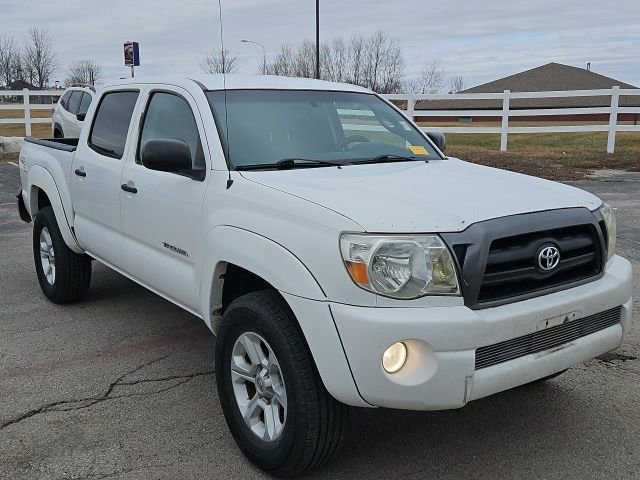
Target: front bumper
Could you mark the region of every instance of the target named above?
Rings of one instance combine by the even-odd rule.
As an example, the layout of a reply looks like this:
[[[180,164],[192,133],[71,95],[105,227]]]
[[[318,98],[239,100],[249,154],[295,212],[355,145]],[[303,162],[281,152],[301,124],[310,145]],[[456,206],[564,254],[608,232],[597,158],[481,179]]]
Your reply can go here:
[[[535,298],[492,308],[473,310],[463,306],[424,308],[374,308],[331,303],[331,309],[358,389],[363,399],[375,406],[417,410],[434,410],[458,408],[471,401],[545,377],[619,347],[626,331],[630,328],[632,315],[632,275],[630,262],[615,255],[608,264],[603,277],[591,283]],[[527,355],[479,370],[475,366],[475,349],[523,336],[540,330],[541,321],[572,313],[579,319],[619,306],[622,306],[619,323],[543,352]],[[385,349],[398,340],[407,343],[409,352],[406,366],[394,375],[386,374],[381,365],[381,356]]]

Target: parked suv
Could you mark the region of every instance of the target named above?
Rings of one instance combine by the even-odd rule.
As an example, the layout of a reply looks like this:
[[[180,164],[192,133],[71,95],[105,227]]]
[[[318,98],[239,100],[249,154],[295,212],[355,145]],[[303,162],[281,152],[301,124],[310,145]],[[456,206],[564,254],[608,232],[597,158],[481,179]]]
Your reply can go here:
[[[88,109],[92,102],[96,91],[93,86],[83,85],[71,85],[65,92],[56,106],[53,115],[53,138],[78,138]]]

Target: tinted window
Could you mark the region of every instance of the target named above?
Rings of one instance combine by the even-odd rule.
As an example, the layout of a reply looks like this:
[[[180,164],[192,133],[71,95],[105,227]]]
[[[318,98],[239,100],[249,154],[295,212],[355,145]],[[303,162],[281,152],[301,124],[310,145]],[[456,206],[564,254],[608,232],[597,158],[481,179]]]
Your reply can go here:
[[[72,114],[76,114],[78,111],[83,94],[83,92],[79,91],[73,91],[71,97],[69,98],[67,110]]]
[[[67,109],[68,107],[68,103],[70,95],[71,97],[72,91],[67,91],[62,97],[60,100],[60,102],[63,108]]]
[[[80,105],[78,113],[85,114],[86,114],[90,105],[92,100],[91,95],[85,92],[80,103]]]
[[[151,139],[176,139],[184,141],[189,147],[191,153],[193,169],[203,169],[205,165],[204,156],[196,122],[190,106],[182,97],[173,94],[161,92],[157,92],[152,95],[148,105],[141,134],[139,150],[141,153],[146,142]]]
[[[105,94],[102,98],[95,115],[91,133],[89,137],[89,146],[102,155],[110,156],[119,159],[123,156],[129,127],[136,101],[138,96],[138,92],[132,91],[120,91]]]

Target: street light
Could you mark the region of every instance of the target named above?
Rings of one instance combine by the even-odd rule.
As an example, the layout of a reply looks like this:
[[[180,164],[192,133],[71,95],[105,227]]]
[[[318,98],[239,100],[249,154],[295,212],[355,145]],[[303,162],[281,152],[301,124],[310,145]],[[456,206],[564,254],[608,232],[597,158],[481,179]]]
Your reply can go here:
[[[266,52],[265,47],[260,43],[255,41],[243,39],[240,41],[243,43],[252,43],[257,45],[261,47],[263,51],[263,58],[262,73],[265,74],[267,73],[266,58]]]

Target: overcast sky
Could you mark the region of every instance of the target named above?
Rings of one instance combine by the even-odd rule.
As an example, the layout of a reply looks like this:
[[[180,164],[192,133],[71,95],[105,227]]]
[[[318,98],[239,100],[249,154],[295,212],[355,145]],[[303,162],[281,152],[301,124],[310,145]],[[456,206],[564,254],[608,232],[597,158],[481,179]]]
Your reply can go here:
[[[321,0],[321,38],[366,34],[381,29],[400,39],[406,65],[405,76],[416,76],[423,63],[437,58],[442,60],[447,76],[462,75],[468,87],[553,61],[583,67],[590,60],[593,71],[640,86],[640,0],[439,0]],[[63,81],[67,65],[73,60],[91,58],[104,66],[107,78],[117,78],[129,74],[123,63],[122,42],[129,39],[140,42],[142,66],[137,70],[140,75],[163,73],[193,73],[199,71],[198,64],[208,50],[220,48],[218,0],[81,0],[49,1],[1,0],[2,28],[0,34],[14,35],[20,41],[30,26],[46,27],[52,35],[61,66],[55,78]],[[240,73],[254,73],[262,57],[262,50],[256,45],[240,43],[246,38],[265,44],[267,56],[273,55],[282,42],[298,43],[305,38],[314,38],[315,18],[315,0],[221,0],[225,47],[240,58]]]

